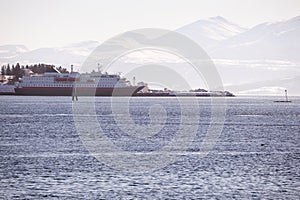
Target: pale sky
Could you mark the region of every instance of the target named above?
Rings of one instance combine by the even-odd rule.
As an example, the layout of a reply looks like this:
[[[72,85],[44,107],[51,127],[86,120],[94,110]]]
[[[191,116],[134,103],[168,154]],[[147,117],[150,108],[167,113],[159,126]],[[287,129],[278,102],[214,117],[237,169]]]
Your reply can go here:
[[[300,0],[177,0],[109,0],[105,1],[101,0],[0,0],[0,45],[9,44],[23,44],[31,49],[43,47],[49,47],[62,46],[71,43],[89,40],[95,40],[101,42],[125,31],[141,28],[161,28],[173,30],[185,25],[201,19],[216,16],[221,16],[235,23],[248,28],[267,21],[272,21],[285,20],[300,15]]]

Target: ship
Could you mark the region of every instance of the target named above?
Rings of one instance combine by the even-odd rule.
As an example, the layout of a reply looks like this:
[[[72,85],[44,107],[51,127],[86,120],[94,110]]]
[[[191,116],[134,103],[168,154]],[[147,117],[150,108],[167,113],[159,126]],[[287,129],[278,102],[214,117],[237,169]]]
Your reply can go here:
[[[43,73],[45,74],[34,74],[30,73],[30,70],[25,70],[25,74],[19,81],[16,85],[15,90],[15,95],[45,96],[134,96],[138,92],[144,88],[144,86],[137,86],[131,85],[130,81],[125,78],[121,77],[120,74],[108,74],[107,72],[103,73],[99,70],[96,72],[85,73],[73,72],[73,67],[71,67],[71,73],[61,73],[56,69],[52,67],[52,71]]]
[[[10,84],[5,84],[0,82],[0,95],[11,95],[15,94],[15,86]]]

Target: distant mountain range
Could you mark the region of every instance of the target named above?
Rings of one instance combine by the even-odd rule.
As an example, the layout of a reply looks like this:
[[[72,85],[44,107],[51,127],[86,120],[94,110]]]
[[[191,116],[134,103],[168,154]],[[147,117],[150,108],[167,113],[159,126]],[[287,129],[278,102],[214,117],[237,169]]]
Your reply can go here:
[[[216,17],[200,20],[177,29],[177,31],[191,38],[206,50],[215,63],[226,87],[225,88],[237,94],[271,94],[275,95],[283,93],[284,89],[288,89],[291,95],[300,95],[300,88],[299,90],[300,81],[299,77],[300,73],[300,16],[288,20],[269,23],[263,23],[248,29],[239,26],[221,17]]]
[[[11,59],[13,59],[19,55],[23,53],[25,53],[29,51],[24,45],[3,45],[1,46],[0,47],[0,58],[2,63],[9,62],[10,62]]]
[[[300,16],[284,21],[269,23],[263,23],[248,29],[228,21],[221,16],[200,20],[184,26],[175,31],[185,35],[195,41],[207,51],[209,55],[215,62],[225,85],[234,92],[243,94],[256,92],[262,87],[266,90],[264,86],[256,83],[272,82],[272,84],[266,84],[266,87],[270,87],[270,91],[275,91],[274,88],[285,88],[291,85],[281,83],[283,79],[290,78],[295,85],[300,85],[299,79],[300,69],[300,58],[299,54],[300,50]],[[80,66],[86,58],[100,43],[96,41],[86,41],[72,44],[63,47],[49,48],[41,48],[33,50],[29,50],[23,45],[6,45],[0,46],[0,64],[14,63],[18,62],[23,64],[32,63],[47,63],[67,67],[71,65]],[[300,90],[293,88],[293,94],[300,94]]]
[[[300,16],[298,16],[289,20],[271,23],[262,23],[250,29],[246,29],[232,23],[221,17],[214,17],[209,19],[201,20],[195,22],[177,29],[177,31],[191,38],[203,47],[209,54],[212,58],[221,59],[249,59],[256,60],[260,59],[267,60],[282,60],[295,61],[299,62],[300,58],[299,54],[300,50]]]
[[[212,56],[214,57],[230,59],[255,59],[284,60],[300,62],[299,54],[300,50],[300,16],[286,21],[277,22],[273,23],[264,23],[256,26],[251,29],[244,32],[240,34],[234,36],[218,44],[212,51]]]
[[[23,64],[32,63],[48,63],[67,67],[72,64],[77,65],[81,65],[86,58],[100,43],[96,41],[83,41],[85,42],[76,43],[68,45],[64,47],[48,48],[41,48],[33,50],[29,50],[23,45],[8,45],[0,46],[0,64],[12,63],[16,63],[18,62]]]
[[[226,20],[225,18],[219,16],[217,17],[211,17],[213,18],[199,20],[193,23],[184,26],[176,30],[178,32],[187,36],[192,39],[200,45],[206,50],[208,50],[212,49],[217,46],[220,42],[228,39],[232,37],[240,34],[248,30]]]
[[[239,94],[252,95],[280,95],[280,93],[283,97],[284,93],[284,90],[287,89],[290,95],[300,95],[299,92],[300,75],[297,76],[289,78],[284,78],[273,80],[254,82],[245,84],[229,86],[226,88],[231,91],[235,91],[239,93]]]

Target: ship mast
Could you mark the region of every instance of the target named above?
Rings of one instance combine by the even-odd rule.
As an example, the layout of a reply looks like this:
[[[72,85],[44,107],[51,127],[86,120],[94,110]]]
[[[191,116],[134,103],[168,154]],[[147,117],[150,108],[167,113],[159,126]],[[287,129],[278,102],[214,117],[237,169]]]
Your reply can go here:
[[[136,79],[134,75],[133,80],[133,86],[135,86]]]
[[[102,64],[98,63],[98,72],[101,72]]]

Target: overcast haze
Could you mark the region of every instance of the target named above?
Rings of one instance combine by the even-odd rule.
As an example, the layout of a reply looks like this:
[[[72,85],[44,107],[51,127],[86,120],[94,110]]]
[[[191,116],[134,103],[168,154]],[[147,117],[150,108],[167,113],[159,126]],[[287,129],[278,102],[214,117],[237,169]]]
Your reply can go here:
[[[194,1],[150,0],[152,1],[138,0],[119,1],[81,0],[28,0],[24,1],[20,0],[0,0],[0,23],[1,31],[0,44],[23,44],[31,49],[43,47],[47,47],[60,46],[75,42],[89,40],[95,40],[101,42],[117,34],[134,29],[148,27],[162,28],[174,30],[184,25],[200,19],[219,15],[241,26],[249,28],[262,22],[284,20],[299,15],[300,11],[300,0],[252,0],[246,1],[232,0],[222,1],[214,0]]]
[[[75,70],[79,71],[87,57],[93,50],[103,42],[119,34],[136,29],[145,28],[160,28],[172,30],[185,35],[201,46],[213,60],[226,89],[236,94],[259,94],[282,95],[284,90],[288,89],[290,95],[300,95],[299,87],[300,79],[300,59],[298,55],[300,48],[300,0],[294,0],[223,0],[194,0],[189,1],[155,0],[148,1],[142,0],[112,1],[88,0],[16,0],[6,1],[0,0],[0,65],[18,63],[25,64],[48,63],[60,66],[68,67],[72,64]],[[206,88],[202,80],[195,78],[192,73],[184,67],[183,63],[172,60],[169,56],[159,54],[140,52],[140,54],[131,55],[117,65],[115,71],[111,68],[109,72],[126,72],[131,66],[155,64],[164,65],[181,70],[179,73],[187,80],[191,80],[191,88]],[[134,74],[138,81],[151,81],[148,73],[145,77]],[[170,76],[169,81],[176,83]],[[133,80],[128,74],[128,79]]]

